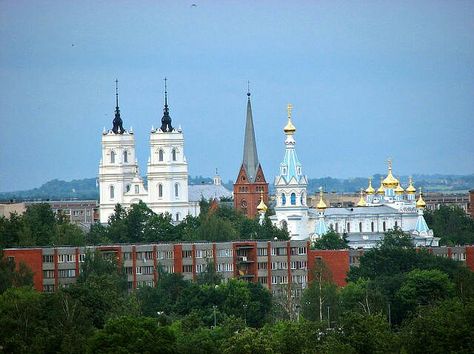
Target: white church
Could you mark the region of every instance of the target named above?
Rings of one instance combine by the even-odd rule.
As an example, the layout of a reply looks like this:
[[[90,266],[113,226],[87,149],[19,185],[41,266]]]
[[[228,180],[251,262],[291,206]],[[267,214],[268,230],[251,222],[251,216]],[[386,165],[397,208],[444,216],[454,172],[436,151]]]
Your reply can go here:
[[[274,183],[276,194],[275,215],[270,217],[273,223],[281,228],[286,227],[292,239],[300,240],[309,239],[314,240],[324,235],[331,229],[345,235],[351,248],[372,248],[382,239],[385,231],[398,228],[411,235],[416,246],[438,246],[439,238],[433,236],[433,232],[429,229],[423,216],[423,212],[426,205],[420,191],[418,200],[416,200],[416,190],[411,179],[408,187],[404,190],[399,182],[392,174],[392,166],[390,161],[387,177],[381,181],[381,185],[376,191],[372,186],[370,178],[365,194],[361,191],[360,199],[356,207],[350,208],[328,208],[324,200],[324,193],[320,188],[320,199],[316,209],[307,207],[307,178],[302,171],[302,165],[298,159],[295,147],[296,143],[294,137],[296,129],[291,120],[291,112],[292,106],[288,104],[288,122],[284,128],[285,138],[285,155]]]
[[[188,215],[197,216],[199,212],[199,201],[189,201],[188,192],[188,166],[184,151],[184,137],[181,128],[173,127],[169,111],[165,78],[165,92],[163,116],[161,120],[161,127],[157,129],[152,128],[150,135],[150,154],[147,166],[147,183],[146,187],[140,175],[135,152],[135,138],[132,130],[127,131],[123,127],[123,122],[120,116],[118,97],[118,90],[116,85],[116,101],[115,116],[112,129],[102,131],[102,156],[99,167],[100,213],[100,223],[107,223],[114,210],[116,204],[120,204],[126,208],[142,200],[152,210],[156,213],[169,213],[175,222],[179,222]]]

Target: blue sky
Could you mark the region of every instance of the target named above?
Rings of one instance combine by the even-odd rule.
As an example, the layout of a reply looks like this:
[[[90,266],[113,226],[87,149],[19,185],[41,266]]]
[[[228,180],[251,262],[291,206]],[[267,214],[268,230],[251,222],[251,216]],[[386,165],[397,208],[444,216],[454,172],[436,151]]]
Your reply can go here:
[[[286,103],[292,102],[298,154],[308,177],[336,177],[367,176],[385,171],[387,158],[392,156],[395,174],[436,173],[468,174],[474,171],[474,1],[368,1],[358,2],[318,1],[23,1],[0,1],[0,191],[29,189],[56,177],[67,180],[97,176],[100,155],[100,140],[103,127],[111,128],[114,108],[114,79],[119,78],[121,109],[125,127],[134,127],[141,172],[146,172],[149,132],[152,125],[158,126],[162,115],[163,78],[167,76],[171,116],[175,125],[181,125],[186,138],[185,149],[191,175],[211,176],[217,167],[224,180],[235,179],[240,168],[245,120],[247,79],[250,83],[259,157],[268,181],[272,182],[284,153],[282,129],[286,122]]]

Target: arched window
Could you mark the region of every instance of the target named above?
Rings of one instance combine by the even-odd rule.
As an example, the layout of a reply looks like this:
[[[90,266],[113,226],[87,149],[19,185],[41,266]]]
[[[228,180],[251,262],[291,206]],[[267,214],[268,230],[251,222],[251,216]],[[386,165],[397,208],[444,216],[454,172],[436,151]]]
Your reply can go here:
[[[179,213],[176,213],[175,218],[176,221],[179,221],[180,220],[180,216]]]
[[[126,192],[129,192],[131,188],[131,186],[132,185],[128,184],[126,186]]]
[[[386,223],[384,220],[383,225],[383,230],[385,233],[386,229]]]
[[[287,230],[288,229],[288,225],[286,220],[282,220],[280,223],[281,227],[281,229]]]
[[[159,161],[163,161],[164,159],[164,153],[162,149],[160,149],[158,155],[159,153]]]
[[[175,191],[175,197],[178,198],[179,196],[179,185],[177,182],[174,187]]]
[[[128,163],[128,153],[129,152],[125,151],[123,153],[123,161],[124,163]]]
[[[139,194],[139,185],[135,185],[135,194]]]
[[[337,234],[338,231],[338,224],[336,221],[335,226],[335,230]]]
[[[362,232],[362,222],[359,222],[359,232]]]
[[[281,196],[281,201],[282,205],[286,205],[286,196],[283,192]]]
[[[374,232],[374,222],[371,222],[371,232]]]
[[[172,151],[172,160],[175,161],[176,161],[176,149],[173,148]]]
[[[349,234],[350,230],[350,224],[348,221],[347,226],[347,231]]]
[[[111,163],[115,163],[115,155],[116,155],[114,151],[111,151],[110,156],[110,161]]]
[[[398,223],[396,220],[394,225],[396,229],[397,227],[398,229]]]
[[[291,193],[290,199],[291,205],[296,205],[296,195],[295,193]]]
[[[160,184],[158,184],[158,197],[161,198],[163,197],[163,186],[160,182]]]
[[[110,195],[110,199],[114,199],[114,187],[112,184],[109,188]]]

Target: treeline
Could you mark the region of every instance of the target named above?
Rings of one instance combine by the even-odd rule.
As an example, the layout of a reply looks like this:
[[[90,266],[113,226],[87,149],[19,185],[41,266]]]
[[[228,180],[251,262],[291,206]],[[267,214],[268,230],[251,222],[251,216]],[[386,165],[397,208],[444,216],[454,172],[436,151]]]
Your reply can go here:
[[[474,349],[474,275],[461,263],[411,248],[404,234],[392,231],[378,249],[367,251],[360,259],[360,267],[350,269],[347,287],[339,288],[333,284],[331,274],[323,262],[317,262],[313,270],[313,281],[303,292],[302,297],[288,295],[302,286],[285,287],[272,297],[269,291],[257,284],[233,280],[223,283],[212,265],[193,282],[184,280],[181,275],[160,272],[156,288],[144,287],[131,293],[127,292],[125,275],[114,260],[102,258],[101,254],[87,254],[77,283],[51,294],[38,293],[27,287],[9,287],[0,296],[0,345],[5,352],[24,353],[233,353],[472,353]]]
[[[278,239],[286,241],[289,237],[287,231],[278,228],[272,224],[267,215],[262,225],[255,219],[250,219],[231,208],[204,201],[201,201],[201,213],[198,217],[188,216],[178,224],[174,223],[169,214],[156,214],[142,202],[133,205],[127,210],[118,204],[107,225],[96,224],[92,225],[89,231],[85,232],[75,225],[70,223],[65,215],[59,213],[55,215],[48,204],[36,204],[29,206],[23,215],[12,214],[9,219],[4,217],[0,218],[0,247],[69,245],[78,246],[117,243],[161,242],[184,241],[227,241],[243,239],[268,240]]]

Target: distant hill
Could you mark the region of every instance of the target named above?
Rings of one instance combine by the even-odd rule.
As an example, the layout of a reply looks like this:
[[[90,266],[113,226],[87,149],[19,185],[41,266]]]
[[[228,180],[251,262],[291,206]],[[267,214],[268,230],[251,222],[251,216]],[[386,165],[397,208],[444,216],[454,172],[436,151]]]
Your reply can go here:
[[[5,201],[13,200],[17,201],[28,200],[35,200],[39,199],[44,200],[81,199],[98,199],[99,193],[96,178],[88,178],[69,181],[64,181],[56,179],[47,182],[38,188],[22,191],[0,193],[0,200]],[[474,174],[461,176],[462,175],[413,175],[415,187],[423,187],[425,191],[432,192],[457,193],[465,192],[474,188]],[[325,191],[332,192],[347,193],[356,192],[363,188],[367,188],[367,178],[359,178],[339,179],[330,177],[309,179],[308,184],[308,193],[312,194],[316,192],[321,185]],[[212,183],[212,178],[199,176],[194,177],[189,177],[189,184],[207,184]],[[374,189],[379,187],[381,175],[374,175],[373,184]],[[408,176],[399,177],[403,187],[408,186]],[[227,189],[232,190],[232,181],[223,184]],[[270,191],[273,192],[273,186],[270,184]]]

